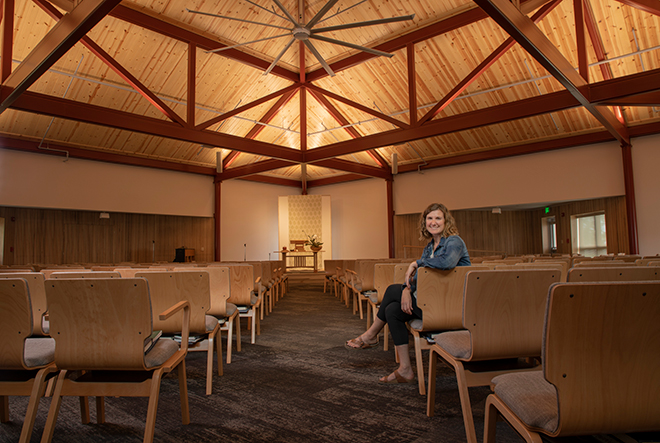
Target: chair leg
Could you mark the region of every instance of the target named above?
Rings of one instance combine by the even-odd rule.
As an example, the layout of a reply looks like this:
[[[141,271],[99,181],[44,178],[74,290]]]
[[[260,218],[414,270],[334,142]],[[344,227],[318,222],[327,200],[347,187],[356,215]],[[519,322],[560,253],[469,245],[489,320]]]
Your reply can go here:
[[[241,352],[241,336],[240,319],[240,315],[237,315],[235,320],[236,320],[235,326],[236,328],[236,347],[237,352]]]
[[[222,341],[221,332],[219,328],[218,333],[216,339],[216,345],[217,349],[216,350],[218,365],[218,375],[221,376],[223,375],[224,371],[222,347]]]
[[[469,395],[468,384],[463,366],[460,362],[456,362],[455,370],[458,384],[459,394],[464,421],[465,429],[468,443],[477,443],[476,432],[474,425],[474,423]]]
[[[233,319],[227,322],[227,352],[226,363],[229,364],[231,363],[232,346],[233,324]]]
[[[101,396],[97,396],[96,398],[96,402],[97,424],[101,424],[105,423],[105,405],[104,398],[106,397]]]
[[[490,396],[487,399],[485,409],[484,436],[483,443],[491,443],[495,442],[496,436],[496,427],[497,419],[498,415],[497,408],[492,404]]]
[[[4,423],[9,422],[9,411],[8,396],[0,396],[0,422]]]
[[[52,440],[54,429],[61,403],[63,385],[66,379],[67,370],[61,370],[57,378],[57,382],[52,397],[47,419],[42,436],[41,443],[50,443]]]
[[[80,397],[80,398],[81,420],[83,424],[88,424],[90,423],[90,419],[89,404],[88,397]]]
[[[383,329],[384,337],[384,351],[388,351],[389,349],[389,328],[387,324],[386,324]]]
[[[214,338],[215,334],[209,334],[208,340],[207,353],[207,360],[206,383],[206,395],[211,395],[212,391],[213,366]],[[220,357],[218,360],[220,361]]]
[[[543,443],[539,434],[528,429],[500,398],[493,393],[486,398],[484,433],[484,443],[495,443],[496,429],[496,422],[500,414],[508,424],[528,443]]]
[[[436,354],[432,348],[429,353],[428,385],[427,398],[427,417],[434,417],[435,401],[436,377],[437,358]]]
[[[19,443],[27,443],[30,441],[39,405],[39,400],[44,394],[47,384],[45,380],[47,375],[57,370],[54,365],[43,369],[38,372],[34,380],[27,410],[25,416],[19,440]],[[0,409],[4,408],[3,415],[6,410],[8,422],[8,396],[2,396],[0,399]]]
[[[162,369],[157,369],[153,374],[150,383],[150,392],[148,404],[147,419],[146,419],[143,443],[152,443],[154,438],[156,416],[160,389],[160,382],[162,374]]]
[[[256,323],[257,313],[254,307],[252,310],[251,326],[252,324],[251,337],[251,344],[255,344],[256,342]]]
[[[188,396],[186,370],[185,361],[183,358],[177,367],[177,372],[179,384],[180,394],[181,409],[182,419],[182,424],[186,425],[190,423],[190,416]]]
[[[418,382],[419,392],[421,396],[426,394],[425,390],[424,373],[423,366],[422,345],[421,340],[423,340],[419,335],[415,335],[414,338],[415,354],[417,370]]]

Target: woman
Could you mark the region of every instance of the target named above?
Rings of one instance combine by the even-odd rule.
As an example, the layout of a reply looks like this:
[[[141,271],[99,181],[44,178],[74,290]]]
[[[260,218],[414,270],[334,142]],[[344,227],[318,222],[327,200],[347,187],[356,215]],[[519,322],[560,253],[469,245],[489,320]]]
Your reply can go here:
[[[416,305],[416,271],[419,266],[446,270],[459,266],[467,266],[471,264],[467,249],[463,240],[459,237],[455,222],[448,209],[442,204],[434,203],[427,207],[420,219],[420,239],[432,239],[425,248],[420,259],[411,263],[406,273],[404,284],[393,284],[386,290],[376,318],[370,328],[362,335],[346,342],[345,346],[350,349],[367,349],[378,345],[378,335],[384,326],[388,324],[399,360],[399,368],[387,376],[380,378],[381,383],[412,383],[416,381],[409,354],[408,333],[406,322],[414,318],[422,318],[422,312]]]

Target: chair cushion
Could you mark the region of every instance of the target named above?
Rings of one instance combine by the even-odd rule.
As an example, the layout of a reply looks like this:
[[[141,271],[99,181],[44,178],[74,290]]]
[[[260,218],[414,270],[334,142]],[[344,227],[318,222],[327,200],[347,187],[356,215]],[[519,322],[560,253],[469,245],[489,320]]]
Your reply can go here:
[[[253,293],[252,292],[251,301],[251,305],[254,305],[258,303],[259,299],[259,297]]]
[[[492,379],[495,394],[528,426],[542,429],[549,433],[554,433],[557,429],[559,420],[558,399],[556,388],[544,378],[542,371],[511,373],[498,376]]]
[[[409,322],[410,327],[415,330],[420,331],[423,329],[423,320],[418,318],[413,318],[415,319],[411,319]]]
[[[226,303],[226,312],[228,317],[230,317],[237,311],[237,307],[235,304],[231,303]]]
[[[152,368],[160,366],[179,350],[179,346],[173,339],[161,337],[149,351],[145,354],[144,358],[145,368]]]
[[[377,304],[378,302],[378,293],[376,292],[370,292],[366,294],[369,299],[371,303]]]
[[[35,368],[44,366],[54,361],[55,344],[55,340],[52,338],[43,337],[45,338],[27,338],[24,343],[24,363],[29,368]]]
[[[49,334],[49,320],[45,319],[45,317],[42,317],[42,322],[41,327],[44,334]]]
[[[451,331],[449,332],[445,332],[440,334],[435,337],[435,342],[446,351],[457,359],[469,359],[471,355],[471,340],[469,331]]]
[[[218,324],[218,320],[216,317],[209,315],[205,315],[205,328],[208,333],[212,332]]]

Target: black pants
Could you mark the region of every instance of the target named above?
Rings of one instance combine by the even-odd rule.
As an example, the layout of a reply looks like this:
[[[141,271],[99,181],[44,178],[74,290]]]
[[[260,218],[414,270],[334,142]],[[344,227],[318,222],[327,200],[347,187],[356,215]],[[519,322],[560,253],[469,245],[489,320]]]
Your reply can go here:
[[[422,311],[417,306],[415,297],[412,297],[412,301],[413,311],[412,315],[406,313],[401,310],[401,299],[404,286],[401,284],[393,284],[388,287],[385,293],[378,312],[377,317],[388,324],[393,340],[395,346],[406,345],[409,343],[408,332],[406,322],[414,318],[422,318]]]

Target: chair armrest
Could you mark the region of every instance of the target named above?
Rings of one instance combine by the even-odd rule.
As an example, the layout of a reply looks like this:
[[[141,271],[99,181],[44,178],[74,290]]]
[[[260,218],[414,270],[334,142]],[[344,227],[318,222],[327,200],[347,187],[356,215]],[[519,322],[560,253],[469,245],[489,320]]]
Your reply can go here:
[[[177,312],[183,309],[183,316],[181,336],[181,349],[183,352],[187,352],[189,336],[190,310],[190,306],[189,302],[184,300],[179,302],[165,311],[159,314],[159,320],[166,320]]]

